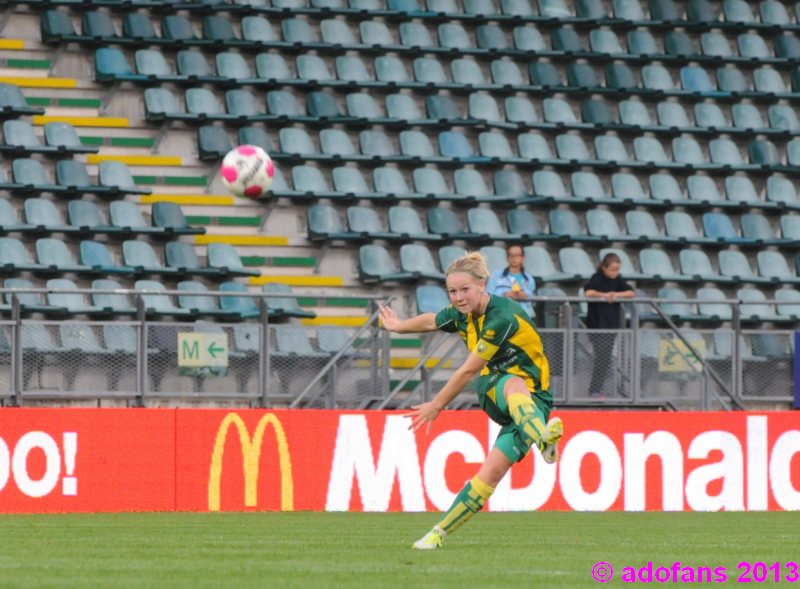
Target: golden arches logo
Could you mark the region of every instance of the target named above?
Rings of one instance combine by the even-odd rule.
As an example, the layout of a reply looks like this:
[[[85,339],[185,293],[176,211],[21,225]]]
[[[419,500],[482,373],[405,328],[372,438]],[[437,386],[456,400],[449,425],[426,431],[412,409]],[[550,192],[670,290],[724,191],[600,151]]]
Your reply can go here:
[[[261,451],[264,434],[267,426],[272,426],[278,449],[279,466],[281,475],[281,510],[292,511],[294,498],[292,464],[285,432],[279,419],[274,414],[269,413],[261,417],[251,439],[247,426],[237,413],[230,413],[225,416],[218,429],[212,453],[208,487],[208,501],[209,511],[220,511],[221,481],[225,444],[230,427],[234,425],[238,432],[242,451],[245,493],[245,506],[254,508],[257,504],[257,485],[259,476]]]

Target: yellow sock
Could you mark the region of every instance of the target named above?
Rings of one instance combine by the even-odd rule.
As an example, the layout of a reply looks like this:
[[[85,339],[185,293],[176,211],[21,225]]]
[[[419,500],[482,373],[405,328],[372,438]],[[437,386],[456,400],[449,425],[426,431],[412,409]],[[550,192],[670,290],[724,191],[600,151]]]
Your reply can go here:
[[[451,533],[465,523],[477,512],[481,510],[495,489],[481,481],[477,475],[468,482],[457,496],[451,506],[437,526],[444,535]]]
[[[518,426],[521,434],[528,439],[531,445],[535,445],[541,449],[543,445],[542,439],[545,431],[545,425],[530,394],[515,393],[509,395],[507,399],[510,415],[513,420]]]

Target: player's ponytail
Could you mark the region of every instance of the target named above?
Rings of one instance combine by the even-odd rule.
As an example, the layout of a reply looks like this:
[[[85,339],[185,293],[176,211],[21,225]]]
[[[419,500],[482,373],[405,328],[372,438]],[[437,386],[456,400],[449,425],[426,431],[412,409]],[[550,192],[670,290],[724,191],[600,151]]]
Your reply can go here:
[[[448,267],[445,273],[446,277],[454,273],[466,273],[478,280],[488,281],[490,274],[486,260],[480,252],[470,252],[452,262]]]

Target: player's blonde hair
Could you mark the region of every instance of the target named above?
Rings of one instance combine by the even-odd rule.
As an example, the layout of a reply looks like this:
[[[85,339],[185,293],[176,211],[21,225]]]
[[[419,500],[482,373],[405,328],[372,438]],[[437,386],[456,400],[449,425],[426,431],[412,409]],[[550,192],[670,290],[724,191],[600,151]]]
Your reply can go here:
[[[470,275],[477,280],[488,281],[490,274],[486,260],[482,254],[478,252],[469,252],[452,262],[448,267],[445,273],[446,277],[454,273],[465,273]]]

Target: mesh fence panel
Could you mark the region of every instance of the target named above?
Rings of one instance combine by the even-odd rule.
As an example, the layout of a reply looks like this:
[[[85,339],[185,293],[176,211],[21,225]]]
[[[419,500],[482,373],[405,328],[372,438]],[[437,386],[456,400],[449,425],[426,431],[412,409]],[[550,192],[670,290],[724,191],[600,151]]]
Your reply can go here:
[[[260,324],[215,324],[199,322],[195,323],[147,323],[147,379],[148,395],[155,396],[185,397],[198,399],[231,398],[260,398],[257,378],[259,365]]]
[[[568,392],[568,399],[579,401],[596,398],[602,398],[617,401],[629,400],[633,398],[632,374],[632,332],[613,330],[574,330],[572,344],[572,390]]]
[[[678,409],[718,409],[725,406],[720,399],[728,399],[728,391],[733,391],[731,373],[725,367],[727,362],[725,354],[719,356],[714,340],[714,332],[685,331],[683,335],[693,348],[694,352],[671,330],[643,330],[640,335],[641,369],[641,400],[668,401]]]
[[[742,336],[742,398],[746,400],[760,400],[785,396],[786,392],[791,393],[794,389],[793,363],[794,359],[794,342],[793,331],[777,331],[761,332],[743,331]]]
[[[12,371],[12,360],[13,324],[9,323],[0,323],[0,397],[9,397],[13,394]]]

